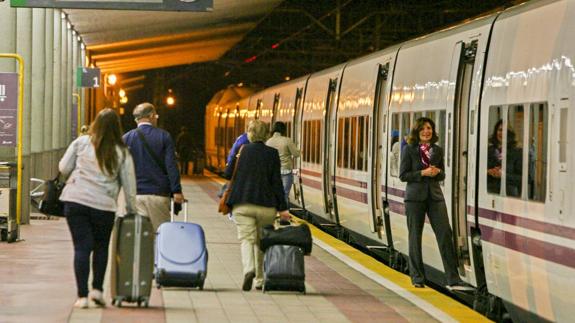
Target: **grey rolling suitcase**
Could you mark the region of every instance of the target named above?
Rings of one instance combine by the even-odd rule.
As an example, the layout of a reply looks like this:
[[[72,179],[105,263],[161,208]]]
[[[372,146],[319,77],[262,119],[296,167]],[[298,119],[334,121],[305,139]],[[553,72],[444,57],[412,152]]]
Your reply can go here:
[[[148,307],[152,284],[154,261],[154,231],[149,218],[145,216],[129,214],[123,217],[117,217],[115,221],[112,244],[111,284],[112,304],[121,308],[123,302],[137,303],[138,306]]]

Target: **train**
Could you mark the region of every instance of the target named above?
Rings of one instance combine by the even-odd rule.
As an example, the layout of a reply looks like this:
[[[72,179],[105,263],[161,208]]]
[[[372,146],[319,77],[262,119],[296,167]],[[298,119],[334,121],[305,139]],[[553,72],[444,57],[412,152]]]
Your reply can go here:
[[[372,53],[366,56],[259,91],[221,105],[211,104],[206,107],[206,162],[215,171],[223,171],[226,156],[233,142],[250,120],[257,119],[267,122],[284,121],[288,127],[288,135],[302,151],[302,156],[296,160],[294,185],[290,195],[290,204],[316,219],[320,226],[342,228],[354,237],[366,240],[368,248],[386,251],[390,266],[406,270],[405,260],[408,254],[407,227],[403,200],[406,184],[398,179],[399,148],[415,119],[424,116],[434,120],[444,154],[446,179],[441,184],[445,198],[457,253],[460,278],[476,288],[471,301],[477,310],[492,315],[500,303],[506,315],[516,322],[569,321],[575,316],[575,207],[575,190],[571,179],[575,170],[575,152],[573,126],[575,119],[575,0],[542,0],[528,2],[466,21],[458,25]],[[429,279],[439,285],[444,284],[442,262],[431,226],[426,222],[423,237],[423,257]],[[500,185],[493,189],[489,177],[489,148],[498,126],[502,125],[501,172]]]

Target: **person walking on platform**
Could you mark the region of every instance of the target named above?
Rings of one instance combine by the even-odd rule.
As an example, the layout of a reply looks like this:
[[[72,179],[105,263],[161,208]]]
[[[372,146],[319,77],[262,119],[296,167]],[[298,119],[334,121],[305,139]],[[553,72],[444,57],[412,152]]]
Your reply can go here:
[[[124,189],[125,204],[128,212],[136,212],[136,182],[133,160],[122,139],[122,132],[119,116],[111,109],[104,109],[98,114],[87,135],[79,137],[71,143],[59,163],[59,170],[67,181],[60,198],[64,203],[64,213],[71,233],[74,246],[74,267],[78,298],[75,307],[88,308],[90,298],[97,306],[105,306],[103,295],[103,285],[108,259],[108,248],[113,227],[120,185]],[[91,254],[93,274],[92,291],[88,294],[88,279],[90,272],[90,258]]]
[[[188,165],[193,153],[192,144],[192,138],[189,132],[186,127],[182,126],[179,134],[176,139],[176,149],[178,156],[180,167],[180,172],[183,176],[188,174]]]
[[[399,174],[400,180],[407,183],[405,195],[405,210],[407,218],[409,249],[409,272],[413,286],[419,288],[424,287],[425,279],[424,266],[422,258],[422,236],[426,213],[436,237],[438,243],[449,290],[463,290],[470,289],[460,279],[457,268],[456,255],[453,243],[452,232],[449,223],[447,209],[440,183],[445,177],[443,154],[442,148],[436,144],[438,140],[434,122],[428,118],[423,117],[416,120],[408,138],[407,145],[403,148]]]
[[[280,161],[278,151],[264,144],[268,134],[268,126],[257,119],[249,123],[247,135],[250,143],[243,145],[236,160],[237,166],[235,177],[231,185],[231,191],[228,197],[227,203],[232,209],[237,225],[238,238],[241,242],[241,249],[244,279],[242,288],[245,292],[251,290],[254,279],[256,288],[261,290],[263,282],[263,254],[259,248],[260,233],[263,227],[273,222],[278,211],[281,218],[288,221],[290,217],[284,195],[280,172]]]
[[[267,140],[266,145],[276,149],[278,151],[281,163],[281,177],[286,201],[289,207],[289,193],[293,184],[293,158],[296,158],[300,156],[300,151],[289,137],[286,137],[286,125],[282,122],[275,122],[273,129],[273,134],[271,138]]]
[[[180,204],[184,201],[172,138],[168,132],[156,127],[158,117],[155,107],[150,103],[145,102],[138,105],[132,112],[138,127],[128,132],[123,136],[123,140],[127,144],[134,159],[137,182],[137,203],[138,213],[149,217],[155,230],[164,222],[170,222],[170,196],[173,196],[174,202]]]

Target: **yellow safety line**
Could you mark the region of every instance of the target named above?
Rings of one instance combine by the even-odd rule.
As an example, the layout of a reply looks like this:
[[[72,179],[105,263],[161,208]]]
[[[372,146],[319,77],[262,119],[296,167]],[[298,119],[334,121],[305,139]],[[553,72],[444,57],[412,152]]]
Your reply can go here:
[[[408,276],[393,269],[347,244],[322,231],[306,221],[302,219],[294,217],[297,222],[308,224],[313,235],[314,239],[318,239],[356,262],[366,268],[392,282],[398,286],[438,309],[459,322],[492,322],[484,316],[453,299],[431,288],[417,288],[413,287]],[[212,176],[212,180],[219,182],[217,176]]]
[[[303,220],[298,218],[296,221],[309,224],[314,239],[318,239],[370,270],[389,280],[440,310],[459,322],[491,322],[489,319],[453,299],[430,288],[417,288],[413,287],[408,276],[390,268],[377,260],[324,232]]]
[[[24,62],[22,56],[15,54],[0,54],[0,57],[13,58],[18,61],[19,69],[19,86],[18,109],[18,113],[17,154],[17,178],[16,217],[16,221],[17,225],[20,225],[21,217],[21,208],[22,200],[21,196],[22,182],[22,154],[23,116],[24,75]]]

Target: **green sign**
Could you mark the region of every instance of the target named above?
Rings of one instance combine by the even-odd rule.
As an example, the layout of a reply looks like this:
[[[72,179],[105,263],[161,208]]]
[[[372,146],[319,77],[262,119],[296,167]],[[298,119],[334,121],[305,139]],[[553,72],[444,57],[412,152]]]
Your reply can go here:
[[[77,71],[76,80],[77,87],[82,88],[96,88],[100,87],[101,81],[101,76],[99,68],[94,68],[78,67]]]
[[[213,0],[10,0],[11,7],[53,8],[91,9],[135,10],[158,11],[213,11]]]

